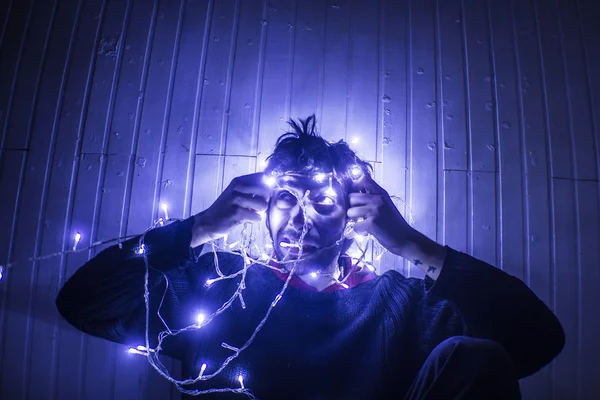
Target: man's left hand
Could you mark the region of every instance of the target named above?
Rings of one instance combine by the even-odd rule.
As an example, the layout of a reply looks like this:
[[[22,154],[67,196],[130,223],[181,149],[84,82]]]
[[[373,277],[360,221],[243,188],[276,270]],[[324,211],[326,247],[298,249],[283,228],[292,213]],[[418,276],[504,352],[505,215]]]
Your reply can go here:
[[[349,195],[349,208],[346,215],[356,222],[353,228],[357,234],[369,234],[373,236],[389,251],[397,255],[403,256],[407,248],[417,237],[417,231],[408,224],[394,204],[386,190],[380,187],[369,175],[365,174],[353,182],[352,191]]]

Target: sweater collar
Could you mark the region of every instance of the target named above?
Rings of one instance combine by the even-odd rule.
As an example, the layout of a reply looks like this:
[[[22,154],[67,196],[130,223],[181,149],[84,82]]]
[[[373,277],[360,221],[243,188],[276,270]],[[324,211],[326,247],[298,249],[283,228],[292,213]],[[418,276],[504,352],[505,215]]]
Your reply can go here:
[[[356,265],[353,265],[350,257],[345,255],[340,257],[341,275],[339,281],[344,281],[341,283],[335,282],[321,291],[319,292],[331,292],[353,288],[361,284],[377,277],[377,275]],[[297,289],[318,292],[317,289],[309,285],[297,276],[293,276],[290,280],[289,285]],[[273,273],[281,280],[285,282],[288,278],[289,273],[283,273],[278,270],[272,269]],[[269,264],[280,269],[282,268],[280,264],[273,260]]]

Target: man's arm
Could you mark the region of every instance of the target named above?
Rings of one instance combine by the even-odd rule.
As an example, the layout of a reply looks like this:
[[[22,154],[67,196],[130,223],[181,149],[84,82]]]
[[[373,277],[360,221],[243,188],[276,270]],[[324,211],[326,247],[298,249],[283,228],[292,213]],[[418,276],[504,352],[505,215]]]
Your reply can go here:
[[[410,236],[413,237],[408,244],[404,246],[402,253],[402,257],[410,261],[424,272],[427,276],[436,281],[440,275],[444,263],[445,253],[444,246],[441,245],[415,230],[413,232]]]
[[[144,240],[144,249],[150,268],[149,278],[151,329],[163,331],[165,327],[158,315],[158,305],[161,304],[161,316],[171,315],[175,319],[180,313],[180,295],[190,290],[190,284],[185,274],[173,270],[195,258],[192,249],[223,236],[241,223],[261,220],[260,211],[266,210],[271,189],[265,184],[262,172],[234,178],[232,182],[209,208],[191,218],[146,232]],[[146,268],[143,256],[138,253],[140,236],[123,243],[122,248],[116,245],[106,249],[84,265],[67,281],[57,297],[56,304],[63,317],[77,328],[87,333],[121,343],[140,344],[145,341],[146,321],[144,291]],[[189,325],[189,321],[182,321],[183,326]],[[164,277],[169,272],[169,283]]]
[[[427,291],[428,302],[438,299],[447,300],[454,310],[458,312],[470,336],[494,340],[503,346],[513,361],[520,379],[537,371],[558,355],[564,346],[565,338],[563,329],[558,319],[546,305],[520,280],[482,261],[468,255],[440,245],[426,238],[420,242],[415,242],[411,248],[410,259],[423,261],[420,265],[427,274],[434,281]],[[426,323],[435,323],[435,321],[422,321]]]
[[[144,287],[146,268],[142,254],[138,254],[140,236],[122,243],[122,247],[115,245],[104,250],[81,267],[67,281],[59,293],[56,302],[58,310],[67,321],[81,331],[116,342],[132,345],[144,344],[145,338],[145,312]],[[151,230],[145,236],[144,247],[150,267],[149,285],[151,304],[156,305],[155,296],[161,297],[166,288],[168,293],[161,309],[165,315],[177,314],[178,299],[172,284],[168,288],[163,274],[183,265],[193,257],[190,246],[192,227],[194,221],[193,217],[181,222],[176,222],[169,225]]]
[[[433,285],[427,294],[426,303],[431,304],[449,302],[462,318],[470,335],[494,340],[502,344],[513,360],[520,378],[533,373],[552,360],[563,349],[565,337],[560,322],[542,301],[520,280],[507,274],[500,270],[470,256],[442,246],[419,232],[409,225],[394,205],[388,193],[366,174],[360,179],[353,182],[353,193],[349,194],[350,207],[347,213],[348,217],[356,221],[353,228],[358,234],[366,233],[371,234],[390,252],[407,259],[423,270]],[[440,321],[423,321],[432,326]]]

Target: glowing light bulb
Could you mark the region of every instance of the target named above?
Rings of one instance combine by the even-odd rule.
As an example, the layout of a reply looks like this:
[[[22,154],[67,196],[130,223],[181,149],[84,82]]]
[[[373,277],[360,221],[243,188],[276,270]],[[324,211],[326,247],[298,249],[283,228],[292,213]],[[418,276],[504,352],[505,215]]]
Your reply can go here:
[[[231,249],[232,249],[237,246],[240,242],[238,241],[236,241],[232,243],[229,245],[230,250]]]
[[[80,242],[81,238],[81,235],[78,231],[75,236],[73,248],[73,251],[75,251],[79,242]]]
[[[214,282],[216,280],[212,279],[208,279],[205,284],[207,287],[211,286]]]
[[[356,165],[351,168],[351,174],[353,178],[353,179],[357,179],[362,176],[362,169],[358,166]]]
[[[351,141],[352,144],[357,144],[360,140],[361,139],[357,136],[356,136],[352,138]]]
[[[198,325],[202,325],[202,324],[205,320],[205,315],[202,313],[198,313],[197,318],[196,316],[197,324]]]
[[[270,187],[274,187],[276,183],[276,178],[273,176],[264,176],[264,178],[263,179],[265,184]]]
[[[207,365],[206,364],[202,364],[201,369],[199,375],[199,377],[203,377],[202,376],[205,371],[207,367]]]
[[[137,254],[144,254],[146,250],[145,245],[146,244],[142,244],[137,250]]]
[[[265,253],[262,253],[261,258],[262,260],[267,261],[269,259],[269,255]]]
[[[240,384],[242,389],[246,388],[244,386],[244,380],[242,375],[241,374],[238,376],[238,380]]]
[[[336,194],[335,190],[331,187],[327,188],[329,189],[326,189],[324,193],[329,196],[336,196]]]
[[[363,244],[367,241],[367,237],[359,234],[358,233],[355,237],[355,240],[360,243]]]
[[[146,351],[147,350],[145,346],[141,345],[138,345],[137,348],[137,350],[144,351]]]
[[[317,278],[317,273],[315,272],[313,272],[309,275],[313,278]]]
[[[272,244],[270,243],[266,243],[265,245],[265,249],[270,250],[274,249],[273,248]]]
[[[165,225],[164,224],[164,220],[161,216],[158,220],[158,224],[161,226]]]
[[[314,178],[318,183],[322,183],[325,180],[326,176],[324,173],[317,173],[314,177]]]
[[[4,272],[4,266],[1,266],[0,264],[0,280],[2,280]]]
[[[367,264],[368,269],[373,272],[375,271],[375,267],[373,265],[369,264]]]
[[[168,209],[168,207],[166,203],[162,203],[162,209],[165,215],[165,220],[169,220]]]
[[[141,351],[135,348],[130,348],[129,347],[128,352],[132,354],[136,354],[144,356],[147,356],[148,353],[144,351]],[[142,346],[138,346],[138,347],[142,347],[144,349],[146,348]]]

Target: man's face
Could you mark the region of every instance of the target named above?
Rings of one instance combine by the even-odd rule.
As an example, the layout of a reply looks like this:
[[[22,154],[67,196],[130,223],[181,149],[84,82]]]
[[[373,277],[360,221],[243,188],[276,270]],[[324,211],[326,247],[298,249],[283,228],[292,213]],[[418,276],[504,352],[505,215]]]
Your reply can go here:
[[[286,269],[290,270],[298,258],[299,247],[297,246],[305,224],[307,225],[307,230],[302,243],[302,253],[301,258],[296,264],[296,273],[301,275],[322,270],[337,261],[342,245],[341,239],[345,227],[347,206],[343,191],[335,180],[330,187],[329,178],[319,182],[310,176],[291,174],[279,177],[277,181],[278,185],[271,195],[268,213],[267,225],[272,239],[275,253],[279,261],[292,261],[285,264]],[[298,199],[302,201],[302,207]]]

